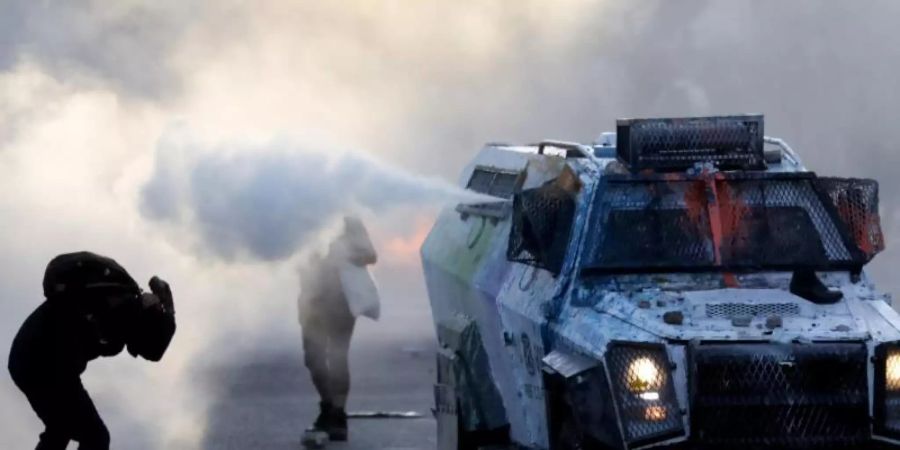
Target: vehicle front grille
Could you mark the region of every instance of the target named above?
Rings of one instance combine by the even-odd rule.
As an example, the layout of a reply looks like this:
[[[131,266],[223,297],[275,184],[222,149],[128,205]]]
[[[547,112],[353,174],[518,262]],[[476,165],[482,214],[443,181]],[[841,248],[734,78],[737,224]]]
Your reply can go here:
[[[692,436],[700,448],[783,448],[798,449],[853,448],[860,446],[869,436],[867,381],[867,350],[862,343],[823,343],[806,345],[750,344],[698,344],[691,348],[692,382]]]

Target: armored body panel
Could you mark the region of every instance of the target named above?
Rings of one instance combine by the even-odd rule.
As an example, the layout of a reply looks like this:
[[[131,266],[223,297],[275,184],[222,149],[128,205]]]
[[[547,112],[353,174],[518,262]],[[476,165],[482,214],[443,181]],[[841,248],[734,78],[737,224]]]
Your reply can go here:
[[[423,264],[439,343],[436,391],[439,449],[474,449],[493,444],[532,449],[721,448],[860,448],[871,444],[896,445],[900,436],[900,323],[887,295],[878,291],[862,269],[884,246],[878,218],[877,182],[869,180],[820,177],[806,169],[787,143],[764,135],[762,116],[621,120],[615,133],[592,145],[552,142],[521,146],[489,143],[460,175],[460,186],[497,198],[493,202],[457,205],[442,212],[422,248]]]

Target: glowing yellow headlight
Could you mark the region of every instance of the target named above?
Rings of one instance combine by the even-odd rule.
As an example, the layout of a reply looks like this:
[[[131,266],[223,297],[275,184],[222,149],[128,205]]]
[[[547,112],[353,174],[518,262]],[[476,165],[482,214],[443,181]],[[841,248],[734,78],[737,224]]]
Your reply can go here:
[[[657,390],[663,385],[663,375],[659,366],[650,357],[639,357],[630,363],[626,375],[626,381],[628,389],[634,394],[638,394]],[[900,365],[898,365],[898,380],[900,380]],[[900,358],[897,363],[900,364]]]
[[[900,391],[900,352],[894,351],[889,354],[885,362],[886,366],[885,377],[886,389],[889,391]]]

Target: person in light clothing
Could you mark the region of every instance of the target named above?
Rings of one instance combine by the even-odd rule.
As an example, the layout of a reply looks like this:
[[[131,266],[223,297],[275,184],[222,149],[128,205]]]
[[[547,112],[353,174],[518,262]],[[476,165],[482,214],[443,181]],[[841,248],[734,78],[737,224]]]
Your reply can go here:
[[[376,286],[366,267],[376,263],[377,255],[362,221],[355,217],[345,217],[342,233],[331,242],[326,255],[313,254],[300,270],[301,292],[298,300],[299,320],[302,330],[305,365],[309,369],[312,381],[320,397],[320,413],[309,431],[324,431],[332,441],[345,441],[348,437],[346,407],[350,386],[348,358],[349,347],[357,316],[363,315],[376,320],[381,312]]]

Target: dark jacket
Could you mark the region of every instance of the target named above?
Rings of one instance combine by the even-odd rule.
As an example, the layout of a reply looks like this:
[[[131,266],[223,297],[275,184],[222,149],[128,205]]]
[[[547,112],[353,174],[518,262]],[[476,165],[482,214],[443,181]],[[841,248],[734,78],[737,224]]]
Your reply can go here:
[[[112,259],[86,252],[59,255],[48,265],[44,280],[44,293],[47,298],[25,321],[14,339],[10,353],[8,367],[17,383],[24,379],[41,379],[63,375],[78,376],[84,371],[88,362],[100,356],[113,356],[121,352],[127,345],[131,353],[154,361],[159,359],[167,347],[175,330],[174,307],[168,285],[155,277],[150,283],[155,294],[142,294],[137,284],[125,270]]]
[[[101,356],[113,356],[121,352],[126,344],[127,330],[137,315],[140,305],[136,298],[108,310],[85,314],[75,300],[69,302],[62,299],[46,300],[26,319],[13,341],[9,357],[9,369],[15,380],[22,377],[33,379],[64,375],[79,376],[85,369],[88,362]]]

